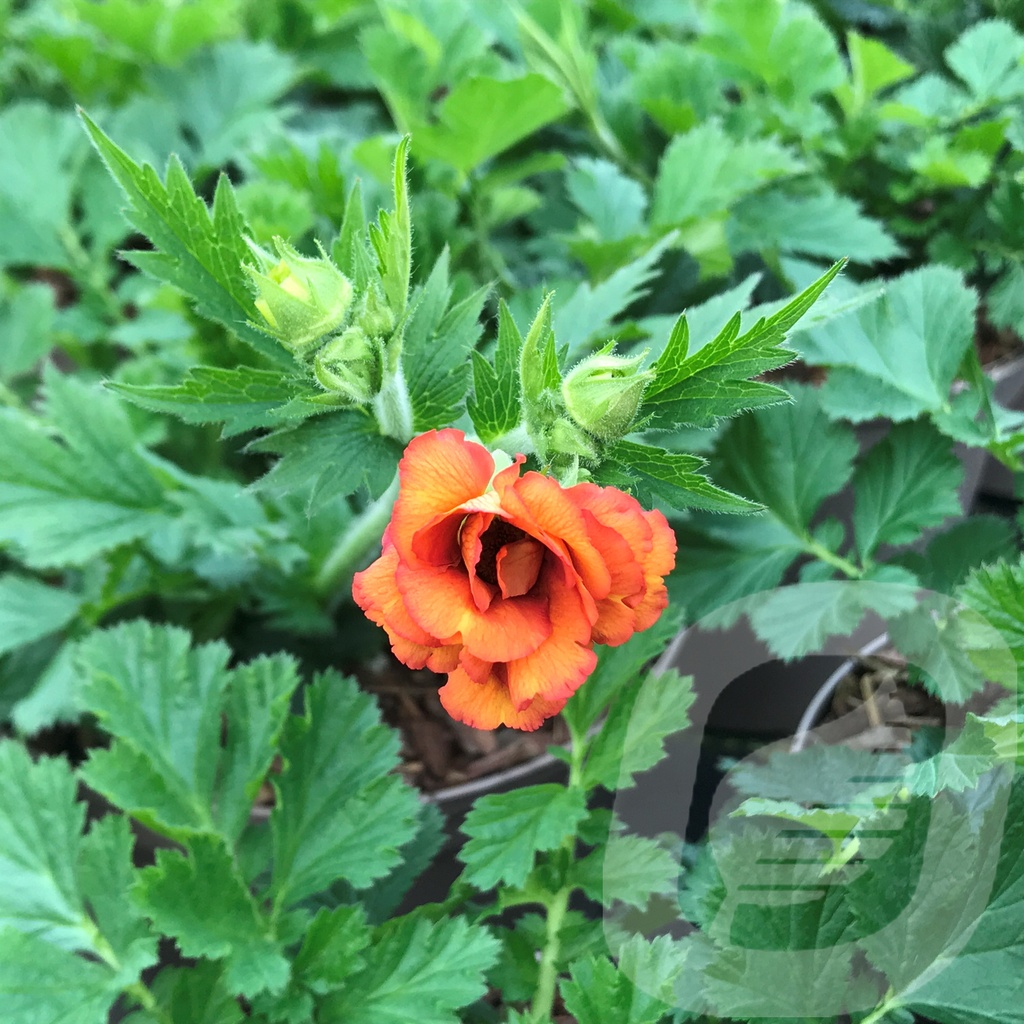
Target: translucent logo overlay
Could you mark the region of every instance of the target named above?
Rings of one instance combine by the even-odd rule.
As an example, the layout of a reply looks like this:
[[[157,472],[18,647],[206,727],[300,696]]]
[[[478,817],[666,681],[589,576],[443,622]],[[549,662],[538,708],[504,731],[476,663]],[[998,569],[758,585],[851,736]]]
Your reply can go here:
[[[984,965],[977,957],[1006,952],[1021,940],[1001,925],[1008,862],[1024,856],[1024,789],[1019,776],[1022,719],[1014,657],[994,624],[945,595],[880,582],[830,582],[790,585],[722,608],[678,637],[645,686],[679,688],[680,700],[692,700],[690,729],[667,740],[668,755],[657,768],[619,786],[613,811],[629,828],[610,839],[605,870],[606,891],[613,891],[632,870],[653,884],[657,894],[643,912],[618,903],[604,915],[606,938],[638,988],[680,1010],[720,1017],[817,1018],[872,1011],[871,1020],[901,1006],[969,1005],[968,989]],[[634,935],[658,941],[672,969],[657,970],[623,945]],[[625,744],[642,742],[650,724],[639,702]],[[662,849],[639,858],[636,834],[657,842]]]

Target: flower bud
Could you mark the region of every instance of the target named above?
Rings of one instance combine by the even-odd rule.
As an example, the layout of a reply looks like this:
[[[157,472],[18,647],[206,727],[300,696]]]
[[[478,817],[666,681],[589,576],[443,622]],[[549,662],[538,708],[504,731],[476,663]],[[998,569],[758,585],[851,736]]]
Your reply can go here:
[[[396,324],[396,316],[375,285],[371,285],[365,293],[360,306],[360,310],[356,318],[360,327],[371,337],[381,336],[386,337],[392,333]]]
[[[593,435],[604,440],[616,440],[628,432],[640,409],[645,389],[655,375],[653,370],[640,371],[639,366],[646,356],[646,352],[630,357],[618,356],[609,351],[598,353],[582,361],[568,373],[562,382],[561,388],[566,407],[576,423]]]
[[[546,435],[547,458],[553,458],[559,455],[577,456],[587,459],[596,458],[598,454],[592,438],[575,423],[564,416],[553,422],[547,430]]]
[[[357,327],[349,327],[342,334],[331,339],[317,353],[314,363],[314,373],[318,381],[325,389],[345,397],[358,404],[367,404],[380,389],[381,377],[378,354],[375,346],[362,329]]]
[[[259,267],[246,264],[245,269],[254,284],[257,297],[254,303],[265,321],[261,328],[276,338],[299,359],[304,358],[320,339],[338,329],[344,321],[352,300],[352,285],[320,247],[320,258],[306,257],[279,238],[274,238],[278,259],[251,243],[250,247],[259,261]]]

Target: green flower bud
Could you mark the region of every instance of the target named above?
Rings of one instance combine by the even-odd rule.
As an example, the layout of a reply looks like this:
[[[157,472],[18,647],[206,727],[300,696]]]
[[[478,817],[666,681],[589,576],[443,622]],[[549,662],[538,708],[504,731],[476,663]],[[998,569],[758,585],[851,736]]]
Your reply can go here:
[[[245,269],[253,283],[256,296],[255,305],[265,322],[260,327],[275,338],[301,360],[325,336],[338,329],[344,321],[352,301],[352,285],[317,243],[321,256],[317,258],[306,257],[279,238],[274,238],[278,260],[251,242],[250,246],[259,261],[259,266],[246,265]]]
[[[584,430],[567,418],[561,417],[551,424],[546,433],[546,453],[548,458],[554,458],[560,455],[576,456],[587,459],[595,459],[598,454],[593,441]]]
[[[566,407],[576,423],[593,435],[604,440],[617,440],[628,432],[640,409],[645,389],[655,375],[653,370],[640,371],[639,367],[648,352],[632,357],[616,356],[609,350],[594,355],[582,361],[568,373],[562,382],[561,388]]]
[[[330,339],[318,352],[314,361],[314,373],[319,383],[327,390],[345,397],[358,404],[367,404],[380,389],[381,383],[380,363],[376,347],[360,327],[349,327],[340,335]]]
[[[390,336],[394,329],[397,321],[394,313],[375,285],[371,285],[366,292],[361,303],[360,311],[356,318],[359,325],[371,336]]]

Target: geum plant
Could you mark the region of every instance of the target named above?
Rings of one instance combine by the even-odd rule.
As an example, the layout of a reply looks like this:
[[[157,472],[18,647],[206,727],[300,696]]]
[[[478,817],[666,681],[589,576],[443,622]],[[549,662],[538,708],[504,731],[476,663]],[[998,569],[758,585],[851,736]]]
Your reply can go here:
[[[610,960],[600,925],[569,907],[572,894],[643,908],[652,893],[670,893],[677,865],[655,840],[619,835],[619,824],[588,800],[596,790],[626,787],[662,756],[660,739],[686,724],[687,683],[676,676],[645,680],[644,671],[678,621],[662,612],[675,541],[663,515],[645,505],[751,513],[760,507],[711,483],[698,456],[673,451],[657,442],[683,425],[706,426],[744,410],[789,400],[777,386],[750,379],[792,359],[784,337],[839,271],[838,264],[780,310],[741,333],[738,315],[713,337],[691,345],[684,316],[660,352],[620,354],[609,344],[565,372],[545,301],[525,337],[500,303],[496,340],[479,346],[485,292],[459,293],[444,257],[414,290],[405,142],[395,158],[395,209],[366,226],[357,187],[338,235],[317,257],[276,241],[274,255],[252,245],[229,183],[221,178],[210,210],[173,159],[164,183],[85,120],[97,149],[128,197],[128,216],[153,249],[128,251],[125,258],[158,280],[183,290],[199,313],[251,348],[245,363],[192,367],[177,386],[119,386],[115,390],[144,409],[247,436],[248,451],[278,455],[254,489],[189,473],[140,445],[131,420],[110,396],[51,370],[46,386],[49,437],[29,410],[2,409],[0,423],[13,446],[0,473],[0,530],[17,568],[2,578],[4,602],[31,601],[6,650],[42,643],[53,660],[40,681],[63,694],[62,716],[92,715],[110,739],[74,770],[64,760],[33,759],[12,739],[0,745],[0,1008],[9,1022],[102,1021],[119,998],[140,1022],[450,1021],[490,990],[510,1021],[549,1019],[558,992],[581,1024],[601,1018],[605,1005],[629,1007],[628,1020],[657,1020],[669,1009],[672,940],[630,939]],[[336,670],[312,674],[284,652],[237,663],[222,640],[200,643],[181,627],[141,620],[117,622],[133,599],[166,577],[146,575],[167,561],[168,534],[188,553],[176,585],[209,592],[216,607],[223,579],[188,542],[190,529],[260,538],[259,570],[243,561],[240,588],[277,587],[293,600],[292,619],[334,607],[349,593],[353,577],[383,542],[383,555],[355,577],[354,599],[386,630],[396,656],[449,674],[441,697],[450,712],[472,725],[531,728],[561,709],[573,742],[562,756],[569,780],[480,799],[463,824],[465,871],[446,902],[393,916],[441,840],[436,815],[397,774],[397,736],[379,721],[372,699]],[[82,783],[168,841],[151,866],[132,867],[133,839],[125,816],[102,816],[83,833]],[[303,548],[292,508],[338,531],[333,544]],[[47,502],[80,515],[65,521],[63,547],[29,514]],[[161,968],[153,981],[159,937],[171,938],[188,962]],[[252,811],[268,778],[275,792],[269,815]],[[632,963],[647,980],[633,982],[623,966]]]

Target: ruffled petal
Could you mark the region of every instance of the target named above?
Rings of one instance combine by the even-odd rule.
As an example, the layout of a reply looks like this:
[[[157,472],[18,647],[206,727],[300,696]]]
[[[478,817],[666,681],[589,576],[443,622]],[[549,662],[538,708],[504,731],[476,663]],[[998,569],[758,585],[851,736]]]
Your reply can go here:
[[[498,552],[496,558],[496,574],[501,594],[505,598],[522,596],[530,591],[537,581],[544,558],[544,547],[532,537],[504,545]]]
[[[560,712],[565,702],[537,698],[524,709],[514,708],[507,688],[493,672],[484,683],[474,682],[463,670],[456,670],[449,675],[448,682],[438,692],[443,707],[455,719],[477,729],[495,729],[502,725],[526,731],[534,731],[548,718]]]
[[[459,638],[470,652],[478,657],[496,662],[505,662],[531,653],[552,633],[552,623],[547,610],[547,597],[543,594],[494,601],[486,611],[479,610],[473,600],[468,576],[460,571],[448,569],[412,569],[399,563],[396,574],[397,585],[410,615],[423,630],[448,642]]]
[[[492,456],[483,446],[466,440],[462,431],[450,428],[423,434],[411,440],[399,465],[400,489],[391,520],[391,536],[402,560],[416,565],[422,560],[413,547],[413,536],[429,524],[437,522],[456,510],[465,502],[481,495],[487,490],[495,468]],[[445,543],[435,538],[418,545],[435,556],[445,549]],[[446,524],[445,538],[452,534],[452,524]],[[457,533],[457,521],[453,529]]]

